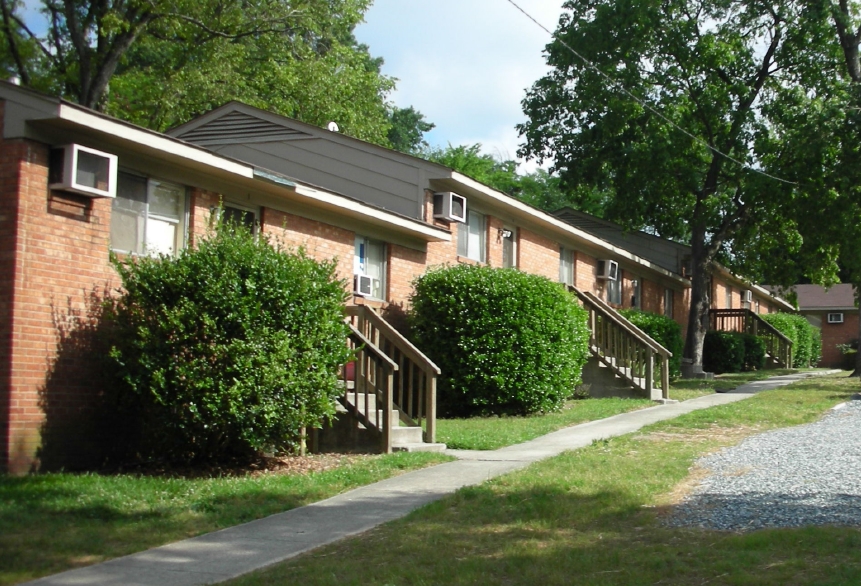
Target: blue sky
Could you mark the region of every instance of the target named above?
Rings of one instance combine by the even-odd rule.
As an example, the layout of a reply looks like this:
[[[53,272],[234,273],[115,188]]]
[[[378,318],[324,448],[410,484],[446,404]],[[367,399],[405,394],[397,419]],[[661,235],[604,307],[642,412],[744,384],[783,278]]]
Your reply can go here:
[[[389,98],[399,107],[413,106],[437,127],[425,136],[431,144],[439,146],[481,143],[485,152],[507,158],[515,158],[519,140],[514,126],[524,120],[521,105],[526,89],[547,71],[542,52],[551,37],[506,0],[376,0],[355,32],[359,41],[368,45],[373,56],[384,57],[383,73],[398,78],[397,89]],[[517,0],[520,6],[551,31],[555,30],[563,0]],[[534,163],[520,167],[521,172],[534,169]]]

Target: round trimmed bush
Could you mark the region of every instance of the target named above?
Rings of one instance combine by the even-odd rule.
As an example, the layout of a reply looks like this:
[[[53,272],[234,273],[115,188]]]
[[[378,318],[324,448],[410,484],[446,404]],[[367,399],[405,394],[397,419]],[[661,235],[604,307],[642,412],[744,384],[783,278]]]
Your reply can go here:
[[[301,251],[294,253],[282,250],[263,235],[253,235],[247,230],[219,224],[196,248],[183,249],[178,256],[138,257],[113,261],[123,285],[123,293],[107,307],[115,335],[110,357],[126,390],[122,403],[136,416],[140,426],[140,455],[175,462],[208,461],[247,456],[256,451],[285,449],[295,442],[302,426],[316,427],[333,414],[339,389],[337,375],[340,366],[350,359],[346,343],[348,329],[343,319],[344,283],[335,278],[335,263],[311,260]]]
[[[679,378],[681,374],[681,363],[684,345],[680,325],[671,318],[663,315],[642,311],[638,309],[623,309],[618,312],[674,355],[669,359],[670,378]]]
[[[703,354],[703,366],[705,370],[719,374],[741,372],[744,365],[745,351],[744,341],[742,335],[736,332],[731,332],[712,330],[706,333],[704,341]]]
[[[589,335],[586,310],[558,283],[513,269],[496,269],[484,266],[459,265],[433,269],[415,281],[409,317],[412,335],[416,343],[442,370],[438,385],[438,409],[441,416],[518,415],[557,410],[581,381],[582,368],[587,358]]]

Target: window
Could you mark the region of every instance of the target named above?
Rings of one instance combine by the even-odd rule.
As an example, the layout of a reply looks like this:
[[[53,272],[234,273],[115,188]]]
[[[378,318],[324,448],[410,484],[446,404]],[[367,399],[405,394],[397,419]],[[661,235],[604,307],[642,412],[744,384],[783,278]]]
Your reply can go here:
[[[740,294],[741,307],[744,309],[751,309],[751,304],[747,297],[748,291],[742,290],[741,289]]]
[[[726,309],[732,309],[732,288],[728,286],[725,289],[725,300],[724,304]]]
[[[560,248],[560,256],[559,279],[564,284],[572,286],[574,285],[574,251],[563,247],[564,248]]]
[[[386,243],[357,235],[355,239],[354,274],[369,277],[371,281],[371,292],[369,297],[381,300],[385,300],[386,248]]]
[[[185,245],[186,195],[184,186],[163,181],[153,180],[120,171],[117,182],[117,194],[112,203],[111,228],[111,246],[114,251],[135,254],[174,254]]]
[[[458,255],[479,262],[486,262],[486,221],[484,215],[469,209],[467,212],[467,222],[458,225]]]
[[[516,232],[514,228],[506,225],[501,232],[502,241],[503,263],[503,268],[516,268],[517,264],[516,253]]]
[[[674,303],[674,293],[672,289],[666,288],[664,295],[664,309],[663,314],[671,318],[673,317]]]
[[[622,301],[622,279],[621,270],[615,280],[607,279],[607,302],[616,305],[621,305]]]
[[[632,308],[640,308],[641,304],[640,281],[637,277],[630,280],[630,302]]]
[[[230,203],[225,203],[222,208],[222,221],[244,226],[253,233],[256,233],[257,221],[257,213],[252,209],[243,207]]]

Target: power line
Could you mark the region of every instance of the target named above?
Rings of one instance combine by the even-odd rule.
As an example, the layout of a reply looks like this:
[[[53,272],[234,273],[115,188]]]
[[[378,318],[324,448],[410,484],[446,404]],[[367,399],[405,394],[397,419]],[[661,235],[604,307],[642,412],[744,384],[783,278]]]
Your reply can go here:
[[[784,179],[752,167],[728,154],[721,151],[704,140],[685,129],[667,117],[651,105],[632,93],[619,82],[608,75],[592,62],[575,50],[563,40],[557,37],[557,41],[579,59],[588,67],[604,78],[614,87],[676,129],[696,142],[704,146],[716,154],[738,165],[742,168],[764,176],[775,181],[791,185],[800,185],[796,182]],[[506,0],[536,25],[553,37],[553,33],[522,8],[513,0]]]

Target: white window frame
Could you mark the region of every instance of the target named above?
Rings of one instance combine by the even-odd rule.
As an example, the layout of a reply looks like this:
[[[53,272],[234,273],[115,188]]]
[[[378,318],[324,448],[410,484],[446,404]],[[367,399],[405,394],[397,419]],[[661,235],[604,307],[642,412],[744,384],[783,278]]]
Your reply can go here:
[[[565,247],[560,247],[559,276],[559,281],[564,284],[571,286],[574,286],[575,272],[575,254],[573,250]]]
[[[155,255],[160,252],[150,246],[151,242],[148,236],[149,227],[152,222],[161,222],[174,226],[175,233],[173,246],[168,254],[174,256],[187,245],[189,206],[189,197],[187,187],[178,183],[146,177],[138,174],[119,170],[117,180],[117,190],[116,197],[112,200],[111,231],[112,235],[114,230],[114,216],[119,214],[119,208],[124,201],[129,201],[128,197],[124,197],[120,184],[124,176],[146,182],[146,200],[143,212],[138,219],[143,221],[141,228],[143,232],[142,241],[144,246],[139,250],[128,250],[116,247],[112,237],[111,249],[115,252],[133,255]],[[150,210],[150,205],[156,189],[162,185],[170,188],[174,188],[182,194],[182,200],[179,204],[179,214],[177,218],[158,214]]]
[[[641,309],[642,303],[642,282],[640,278],[633,275],[629,280],[630,288],[630,297],[631,307],[637,309]]]
[[[222,219],[224,218],[224,211],[229,208],[243,212],[249,213],[253,215],[253,224],[251,227],[252,234],[257,234],[259,229],[259,208],[251,207],[239,204],[229,201],[224,201],[221,207]]]
[[[620,268],[618,272],[617,279],[613,280],[609,279],[606,280],[606,290],[607,302],[614,305],[622,306],[622,288],[623,272]]]
[[[467,211],[467,222],[458,224],[458,234],[457,255],[480,263],[486,263],[487,235],[487,219],[485,215],[468,208]]]
[[[730,286],[726,286],[725,289],[725,300],[724,298],[725,309],[732,309],[733,304],[732,303],[732,289]]]
[[[370,238],[356,233],[354,247],[354,275],[368,276],[379,281],[380,284],[376,291],[372,288],[371,294],[364,297],[381,301],[385,301],[387,289],[387,279],[388,247],[386,242]],[[372,247],[379,247],[379,260],[375,264],[370,252]]]

